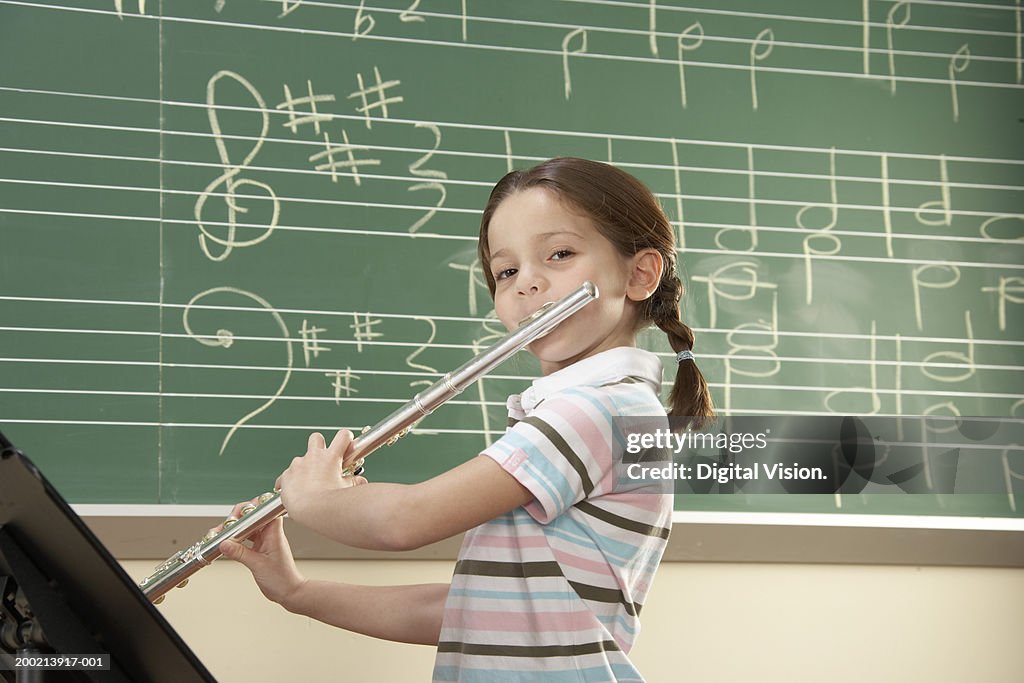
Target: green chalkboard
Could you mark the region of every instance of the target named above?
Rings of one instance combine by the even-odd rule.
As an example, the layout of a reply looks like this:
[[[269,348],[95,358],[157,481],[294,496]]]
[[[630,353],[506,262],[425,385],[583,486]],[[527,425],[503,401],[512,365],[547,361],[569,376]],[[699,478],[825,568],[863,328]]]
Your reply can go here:
[[[0,393],[0,425],[76,503],[225,503],[259,493],[304,445],[308,431],[371,425],[431,379],[463,362],[498,329],[474,254],[478,214],[494,181],[509,170],[559,154],[613,161],[651,185],[677,227],[687,291],[682,314],[697,333],[696,354],[723,414],[1021,415],[1024,411],[1024,93],[1020,2],[809,2],[586,0],[153,1],[0,2]],[[537,367],[526,357],[515,359],[420,425],[419,431],[370,461],[373,478],[414,482],[470,457],[504,429],[504,396],[523,387]],[[1024,455],[1007,463],[1007,493],[958,502],[926,497],[823,499],[687,498],[679,507],[1022,515]],[[663,337],[645,333],[641,344],[670,358]]]

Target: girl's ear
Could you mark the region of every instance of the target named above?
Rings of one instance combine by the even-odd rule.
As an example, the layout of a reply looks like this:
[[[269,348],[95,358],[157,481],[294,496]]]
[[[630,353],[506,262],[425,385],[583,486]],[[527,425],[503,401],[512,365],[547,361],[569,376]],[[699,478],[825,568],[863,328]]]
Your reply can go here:
[[[653,248],[648,248],[640,251],[630,258],[630,270],[626,293],[630,300],[639,302],[647,299],[655,292],[660,283],[664,265],[663,257],[659,251]]]

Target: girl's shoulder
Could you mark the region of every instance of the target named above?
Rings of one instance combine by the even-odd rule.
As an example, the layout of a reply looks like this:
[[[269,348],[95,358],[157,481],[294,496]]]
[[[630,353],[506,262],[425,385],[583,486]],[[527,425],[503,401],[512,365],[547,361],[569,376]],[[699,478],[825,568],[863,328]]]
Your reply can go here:
[[[566,387],[548,397],[537,406],[538,410],[561,412],[581,411],[585,413],[594,413],[607,419],[629,416],[665,416],[665,410],[650,380],[639,377],[625,376],[624,377],[598,384],[583,384]]]

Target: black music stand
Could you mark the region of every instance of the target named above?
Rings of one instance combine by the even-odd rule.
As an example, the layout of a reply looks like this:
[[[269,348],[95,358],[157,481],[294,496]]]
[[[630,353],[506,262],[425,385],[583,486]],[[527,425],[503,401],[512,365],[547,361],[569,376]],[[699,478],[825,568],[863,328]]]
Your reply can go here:
[[[0,657],[11,661],[15,646],[24,652],[33,647],[56,654],[110,654],[110,670],[35,671],[0,671],[0,679],[11,681],[84,681],[130,683],[142,681],[216,681],[100,542],[27,457],[0,433],[0,635]]]

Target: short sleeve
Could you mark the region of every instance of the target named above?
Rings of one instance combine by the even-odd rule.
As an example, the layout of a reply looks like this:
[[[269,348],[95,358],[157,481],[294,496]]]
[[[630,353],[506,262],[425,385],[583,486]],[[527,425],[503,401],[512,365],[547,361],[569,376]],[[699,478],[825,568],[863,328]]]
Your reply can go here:
[[[558,393],[546,399],[527,416],[517,422],[497,441],[481,453],[494,460],[534,495],[534,499],[524,508],[537,522],[546,524],[580,501],[600,494],[610,487],[613,464],[612,433],[614,410],[607,398],[596,387],[578,387]]]

